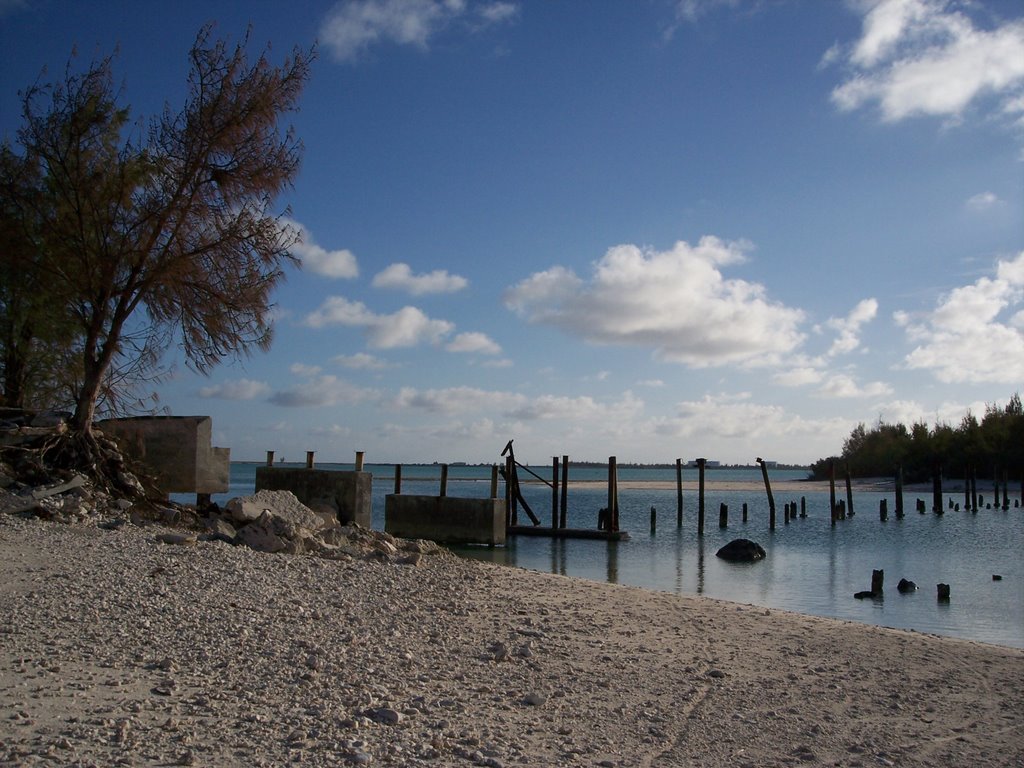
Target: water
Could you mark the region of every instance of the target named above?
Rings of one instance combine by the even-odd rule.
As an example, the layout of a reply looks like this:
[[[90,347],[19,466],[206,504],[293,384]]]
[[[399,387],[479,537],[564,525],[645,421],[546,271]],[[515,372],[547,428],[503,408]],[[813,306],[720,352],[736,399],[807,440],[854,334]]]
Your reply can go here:
[[[905,493],[906,517],[895,520],[893,495],[876,492],[855,492],[855,516],[830,525],[828,492],[809,489],[798,494],[776,490],[777,529],[769,531],[767,498],[763,490],[717,490],[714,485],[723,481],[762,482],[759,469],[708,469],[704,537],[697,537],[697,492],[685,490],[683,527],[676,528],[676,489],[620,489],[620,528],[630,532],[631,540],[618,543],[513,536],[506,548],[467,547],[459,550],[463,555],[538,571],[635,586],[682,595],[698,595],[802,613],[1024,648],[1024,509],[982,510],[975,514],[947,509],[944,515],[914,512],[918,495],[931,507],[931,494]],[[600,483],[593,487],[571,487],[568,494],[568,526],[596,528],[597,510],[607,505],[607,489]],[[487,496],[491,468],[454,466],[449,468],[449,496]],[[730,564],[714,556],[718,548],[733,538],[750,538],[764,546],[768,558],[755,564]],[[403,494],[438,494],[440,469],[436,466],[403,466]],[[384,528],[384,496],[393,491],[393,465],[366,465],[374,476],[373,527]],[[523,484],[524,496],[543,523],[551,524],[551,491],[541,483]],[[253,492],[256,464],[232,464],[231,491],[218,500]],[[619,485],[637,480],[675,482],[675,469],[619,468]],[[884,599],[856,600],[853,593],[870,588],[873,568],[885,570]],[[806,497],[808,517],[783,523],[783,504]],[[605,481],[606,469],[572,467],[572,481]],[[772,482],[805,478],[804,472],[771,470]],[[895,586],[904,577],[919,585],[919,591],[901,596]],[[729,529],[718,528],[719,504],[729,505]],[[938,603],[936,584],[950,583],[951,601]],[[889,521],[879,522],[879,500],[888,496]],[[650,507],[658,509],[657,533],[650,534]],[[741,523],[741,504],[748,503],[748,523]],[[351,465],[317,465],[324,469],[352,469]],[[684,479],[691,484],[697,470],[686,469]],[[947,499],[963,504],[962,494],[946,494]],[[548,468],[534,470],[545,478],[552,471]]]

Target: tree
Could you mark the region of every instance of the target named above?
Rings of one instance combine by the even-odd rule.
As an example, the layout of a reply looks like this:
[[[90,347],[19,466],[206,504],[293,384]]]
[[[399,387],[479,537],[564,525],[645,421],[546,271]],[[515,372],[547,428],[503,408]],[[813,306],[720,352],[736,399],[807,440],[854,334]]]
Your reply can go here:
[[[179,112],[166,109],[145,128],[131,125],[128,108],[119,107],[109,59],[91,64],[84,73],[75,74],[69,64],[62,82],[32,87],[23,94],[23,124],[17,135],[26,166],[39,168],[37,180],[18,199],[29,212],[34,279],[53,313],[64,309],[74,328],[62,341],[81,355],[80,378],[75,387],[72,431],[89,437],[100,396],[117,394],[118,373],[133,367],[137,374],[152,370],[168,345],[177,341],[189,366],[204,373],[225,357],[248,354],[252,346],[267,349],[271,341],[271,297],[299,235],[270,209],[298,172],[302,146],[292,131],[278,127],[282,114],[294,110],[316,52],[297,48],[280,67],[270,64],[266,50],[251,64],[246,54],[248,36],[235,47],[211,39],[211,27],[203,28],[190,51],[189,95]]]

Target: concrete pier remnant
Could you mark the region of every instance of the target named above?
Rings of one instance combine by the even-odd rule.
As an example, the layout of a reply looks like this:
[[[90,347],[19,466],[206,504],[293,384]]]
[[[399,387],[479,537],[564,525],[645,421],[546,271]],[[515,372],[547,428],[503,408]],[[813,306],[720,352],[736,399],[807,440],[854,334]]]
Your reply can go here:
[[[164,493],[186,493],[207,494],[228,492],[230,485],[230,449],[212,447],[212,419],[208,416],[145,416],[102,420],[97,426],[106,434],[114,438],[125,455],[142,465],[149,474],[155,478],[157,488]]]
[[[440,543],[465,544],[504,545],[506,541],[506,505],[504,499],[392,494],[385,497],[385,531],[399,538],[432,540]]]
[[[370,529],[372,525],[372,474],[365,471],[340,471],[301,467],[262,466],[256,469],[255,490],[291,491],[300,502],[316,511],[329,511],[343,524],[354,523]]]

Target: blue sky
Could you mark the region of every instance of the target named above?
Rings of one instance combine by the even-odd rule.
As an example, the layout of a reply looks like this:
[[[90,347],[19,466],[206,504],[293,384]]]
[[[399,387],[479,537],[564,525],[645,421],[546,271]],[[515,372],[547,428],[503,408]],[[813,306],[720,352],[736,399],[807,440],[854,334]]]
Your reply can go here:
[[[44,67],[59,76],[73,48],[86,60],[118,50],[115,68],[135,117],[183,102],[188,49],[201,25],[214,20],[219,35],[236,41],[251,24],[254,55],[267,42],[277,62],[295,45],[318,44],[319,56],[298,113],[289,118],[305,145],[304,165],[283,206],[304,237],[296,253],[303,261],[278,294],[273,349],[198,377],[180,363],[158,393],[171,414],[211,414],[216,440],[238,459],[260,459],[269,448],[293,461],[315,449],[319,459],[348,461],[361,449],[371,462],[493,461],[511,437],[521,458],[540,463],[565,453],[576,459],[664,462],[701,456],[732,463],[764,458],[801,463],[837,452],[857,422],[958,422],[1024,389],[1024,14],[1020,2],[754,0],[559,1],[399,0],[136,3],[0,0],[0,131],[9,138],[19,123],[17,91],[36,81]]]

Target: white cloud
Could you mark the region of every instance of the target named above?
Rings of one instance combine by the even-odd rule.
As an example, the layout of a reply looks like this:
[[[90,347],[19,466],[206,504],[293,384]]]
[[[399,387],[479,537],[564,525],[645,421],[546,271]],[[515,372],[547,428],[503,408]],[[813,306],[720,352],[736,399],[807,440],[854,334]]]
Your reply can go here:
[[[841,110],[851,110],[876,102],[885,121],[895,122],[918,114],[958,118],[970,105],[988,94],[1004,99],[1003,112],[1019,99],[1024,85],[1024,20],[1007,21],[992,29],[980,29],[967,14],[968,4],[953,6],[944,0],[881,0],[867,6],[861,37],[848,51],[846,61],[852,69],[848,79],[832,91],[832,100]],[[834,59],[836,54],[830,50],[828,57]]]
[[[852,352],[860,346],[859,334],[862,326],[876,317],[878,309],[878,302],[873,298],[861,300],[845,318],[831,318],[826,322],[827,326],[839,332],[827,354],[831,356]]]
[[[501,354],[502,348],[485,334],[478,332],[467,332],[459,334],[445,347],[447,351],[457,353],[472,353],[490,355]]]
[[[325,406],[341,404],[355,404],[379,398],[379,394],[376,390],[360,388],[343,379],[330,375],[325,375],[312,378],[294,387],[276,392],[269,399],[271,403],[282,406],[294,407]]]
[[[981,212],[999,206],[1002,201],[993,192],[983,192],[971,196],[966,202],[966,207],[974,211]]]
[[[695,247],[680,241],[670,250],[662,252],[626,245],[611,248],[597,264],[588,283],[561,266],[529,276],[505,292],[506,305],[532,322],[552,325],[589,342],[651,347],[659,359],[700,367],[733,363],[764,365],[797,348],[804,338],[798,329],[804,313],[768,300],[761,284],[724,278],[719,268],[743,262],[748,245],[705,236]]]
[[[654,388],[661,388],[665,386],[665,382],[660,379],[649,379],[645,380],[637,381],[637,385],[640,386]]]
[[[892,394],[893,390],[891,386],[883,382],[870,382],[863,385],[859,384],[851,376],[844,374],[835,374],[828,377],[818,391],[821,396],[832,398],[862,398],[886,396]]]
[[[493,368],[508,368],[514,365],[513,361],[507,358],[502,358],[497,360],[488,360],[482,363],[482,367]]]
[[[468,285],[468,281],[463,277],[456,275],[450,275],[447,271],[437,270],[421,275],[414,275],[409,265],[402,263],[397,263],[389,266],[375,276],[372,282],[373,287],[403,290],[413,295],[418,295],[444,293],[452,293],[463,289]]]
[[[332,362],[336,363],[346,368],[357,370],[386,370],[394,365],[373,355],[365,353],[358,353],[351,355],[340,355],[332,358]]]
[[[333,278],[356,278],[359,273],[356,257],[349,251],[344,249],[331,251],[326,250],[315,242],[311,234],[301,223],[294,221],[285,222],[297,231],[301,239],[297,244],[292,247],[291,252],[301,260],[303,267],[317,274]]]
[[[779,385],[789,387],[796,387],[819,383],[824,379],[824,374],[820,371],[812,367],[795,367],[797,368],[788,369],[781,371],[773,375],[772,380]]]
[[[426,50],[432,37],[457,22],[462,22],[473,32],[490,26],[511,21],[518,15],[519,5],[511,2],[471,2],[467,0],[345,0],[335,4],[328,13],[320,29],[319,39],[339,61],[353,60],[371,46],[385,41],[400,45],[409,45]]]
[[[232,400],[249,400],[265,396],[270,392],[270,387],[266,382],[243,379],[224,382],[217,385],[199,388],[199,397]]]
[[[290,372],[296,375],[306,377],[311,377],[320,373],[321,369],[319,366],[314,366],[301,363],[294,363],[289,367]]]
[[[522,394],[492,391],[465,386],[441,389],[420,390],[410,387],[403,387],[395,399],[395,407],[410,408],[432,412],[449,414],[487,410],[491,411],[506,410],[517,407],[526,399]]]
[[[371,311],[361,302],[354,302],[339,296],[331,296],[326,299],[321,307],[306,316],[305,324],[316,329],[332,325],[364,327],[370,347],[385,349],[416,346],[421,343],[437,344],[455,328],[450,321],[432,319],[416,307],[407,306],[391,314],[378,314]]]
[[[1024,250],[1014,258],[997,262],[995,278],[983,277],[971,284],[954,289],[940,298],[934,310],[917,316],[903,311],[894,314],[895,322],[904,328],[908,339],[918,344],[904,360],[906,368],[931,370],[940,381],[948,383],[967,382],[998,382],[1018,384],[1024,379],[1024,329],[1016,322],[1024,302]]]

